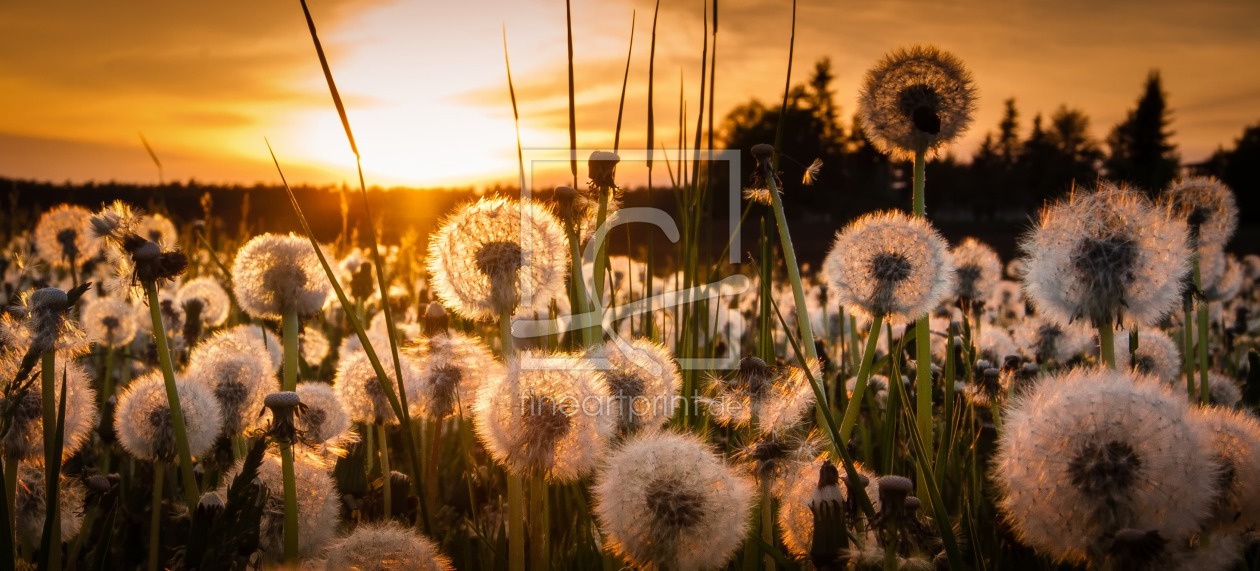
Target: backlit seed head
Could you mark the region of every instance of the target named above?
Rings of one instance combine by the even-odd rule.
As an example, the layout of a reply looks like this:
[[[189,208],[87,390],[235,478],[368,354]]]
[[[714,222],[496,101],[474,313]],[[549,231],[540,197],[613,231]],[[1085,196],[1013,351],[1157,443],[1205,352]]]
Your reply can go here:
[[[20,356],[11,353],[0,358],[0,383],[7,386],[0,393],[0,407],[13,406],[8,431],[0,442],[6,462],[22,462],[42,467],[45,460],[43,412],[45,405],[57,409],[61,395],[62,378],[66,381],[66,401],[62,455],[63,461],[70,459],[90,438],[99,418],[93,381],[87,369],[74,360],[71,354],[57,352],[54,393],[55,402],[44,404],[38,379],[19,392],[12,384],[20,364]],[[37,365],[33,375],[37,375],[41,366]]]
[[[752,425],[760,433],[783,433],[796,427],[805,414],[814,404],[815,395],[805,370],[795,366],[771,367],[755,356],[742,359],[738,369],[723,376],[710,376],[707,397],[702,400],[717,423],[736,427]],[[816,362],[811,362],[810,373],[815,380],[821,379],[821,366]]]
[[[1228,242],[1237,228],[1238,220],[1238,209],[1233,191],[1217,179],[1210,177],[1189,177],[1175,183],[1163,193],[1162,199],[1170,204],[1175,216],[1188,225],[1191,238],[1198,244],[1222,247]]]
[[[967,238],[951,250],[957,270],[957,284],[955,292],[960,301],[970,304],[983,303],[993,295],[994,290],[1001,279],[1002,265],[997,253],[989,246],[973,238]]]
[[[866,215],[852,223],[839,233],[823,265],[829,289],[849,311],[868,316],[883,316],[896,322],[911,321],[933,310],[953,290],[955,282],[955,264],[947,245],[932,226],[921,218],[908,216],[896,210]]]
[[[1042,364],[1052,363],[1063,365],[1094,350],[1093,332],[1083,323],[1062,324],[1034,315],[1017,324],[1012,330],[1012,336],[1021,354]]]
[[[387,394],[381,386],[377,373],[366,352],[359,350],[342,356],[339,362],[333,384],[334,389],[353,420],[359,422],[394,425],[400,422],[393,409]],[[414,358],[406,354],[401,354],[400,359],[404,387],[410,393],[418,381],[420,367]],[[397,396],[398,386],[395,368],[392,356],[388,351],[381,351],[376,354],[393,393]]]
[[[1221,466],[1219,474],[1219,489],[1212,516],[1212,525],[1228,531],[1254,530],[1260,527],[1260,488],[1255,483],[1260,480],[1260,421],[1247,413],[1220,406],[1194,408],[1193,415],[1195,421],[1205,426],[1211,435],[1213,452]]]
[[[44,262],[57,267],[66,267],[72,257],[78,265],[100,254],[103,244],[92,232],[90,221],[93,213],[79,206],[61,204],[42,214],[34,230],[34,243],[36,255]]]
[[[366,523],[358,526],[350,535],[332,542],[327,551],[329,555],[325,565],[326,569],[352,569],[363,571],[413,570],[418,571],[453,571],[454,567],[449,558],[444,555],[436,543],[412,530],[406,529],[395,523]]]
[[[863,130],[874,145],[883,152],[897,158],[911,158],[916,152],[935,150],[963,134],[971,123],[975,105],[976,91],[972,77],[957,57],[931,46],[913,46],[892,52],[867,72],[858,105]]]
[[[256,424],[266,396],[277,388],[274,368],[268,353],[255,351],[247,344],[229,339],[196,347],[191,353],[185,375],[188,381],[199,385],[210,391],[220,406],[224,434],[231,436],[239,435]]]
[[[681,386],[681,374],[671,351],[666,347],[649,339],[639,338],[627,343],[619,339],[610,341],[588,351],[588,357],[600,365],[606,380],[618,434],[623,437],[641,429],[658,427],[673,416],[676,404],[675,399]]]
[[[299,317],[309,317],[321,312],[331,290],[329,281],[309,240],[293,235],[264,234],[254,237],[238,251],[232,268],[234,292],[242,310],[258,318],[279,320],[286,311],[295,311]]]
[[[230,300],[224,288],[214,278],[204,277],[199,277],[184,283],[180,288],[176,296],[176,302],[181,306],[185,306],[195,300],[200,303],[201,310],[199,316],[202,322],[211,327],[217,327],[223,325],[228,316],[230,308]]]
[[[1178,383],[1181,372],[1181,354],[1176,342],[1164,332],[1157,329],[1147,328],[1139,330],[1138,349],[1134,360],[1131,355],[1129,334],[1120,334],[1115,336],[1115,353],[1117,367],[1121,369],[1132,369],[1138,374],[1154,377],[1171,387],[1175,387]]]
[[[341,502],[332,478],[327,472],[323,464],[313,462],[302,455],[297,455],[294,460],[295,478],[294,484],[297,494],[298,522],[298,549],[300,558],[310,558],[319,556],[336,533],[341,511]],[[274,564],[282,561],[283,551],[284,501],[284,482],[280,456],[268,453],[259,466],[257,480],[268,492],[259,531],[260,546],[267,562]],[[223,487],[219,489],[219,494],[227,495],[226,488],[240,471],[242,463],[238,462],[225,474]]]
[[[119,348],[131,343],[137,333],[136,313],[135,308],[125,299],[113,297],[103,297],[84,304],[81,319],[82,325],[89,340],[109,348]]]
[[[161,371],[133,380],[119,398],[114,419],[114,429],[119,442],[128,453],[139,459],[170,461],[175,459],[177,453],[175,432],[172,423],[171,412]],[[219,404],[212,391],[203,385],[178,377],[175,384],[184,418],[189,449],[192,456],[198,456],[208,451],[221,431],[222,417]]]
[[[455,331],[444,330],[440,333],[418,339],[415,345],[408,350],[421,365],[414,393],[409,393],[408,398],[414,414],[436,419],[442,419],[458,413],[461,417],[470,415],[479,387],[484,379],[502,375],[504,369],[481,340]],[[440,306],[431,303],[430,308]]]
[[[47,514],[46,477],[44,468],[22,462],[18,468],[14,506],[17,539],[28,545],[39,545],[43,536],[43,531]],[[59,491],[61,539],[65,541],[73,541],[80,531],[85,511],[85,488],[77,478],[62,476]]]
[[[694,436],[649,430],[631,438],[610,456],[597,476],[593,490],[596,505],[594,511],[608,537],[609,549],[634,565],[647,568],[710,569],[722,568],[743,541],[748,529],[748,517],[754,495],[754,483],[728,466]]]

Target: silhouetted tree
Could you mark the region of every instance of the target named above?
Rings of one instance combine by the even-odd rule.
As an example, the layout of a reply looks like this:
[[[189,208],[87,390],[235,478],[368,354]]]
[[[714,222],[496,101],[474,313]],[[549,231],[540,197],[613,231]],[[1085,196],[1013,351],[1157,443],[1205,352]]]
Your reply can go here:
[[[1200,174],[1216,176],[1233,189],[1240,209],[1242,225],[1254,224],[1260,214],[1260,150],[1260,122],[1245,128],[1241,136],[1236,140],[1232,149],[1218,149],[1207,162],[1199,166]]]
[[[1148,76],[1144,91],[1135,109],[1131,110],[1125,120],[1114,127],[1107,140],[1110,152],[1105,165],[1109,177],[1136,184],[1152,193],[1161,191],[1177,176],[1179,168],[1179,158],[1170,139],[1173,133],[1169,128],[1171,118],[1158,70],[1152,70]]]

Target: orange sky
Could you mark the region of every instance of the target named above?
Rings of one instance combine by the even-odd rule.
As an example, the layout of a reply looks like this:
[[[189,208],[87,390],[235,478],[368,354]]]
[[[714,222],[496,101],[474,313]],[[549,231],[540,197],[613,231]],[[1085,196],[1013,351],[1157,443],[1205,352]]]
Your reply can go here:
[[[269,137],[291,180],[324,183],[354,180],[353,161],[329,98],[297,0],[190,2],[60,0],[53,2],[7,2],[0,17],[0,175],[56,180],[156,181],[157,175],[136,134],[142,131],[164,162],[166,179],[253,183],[276,181],[262,138]],[[1260,1],[1186,2],[1170,0],[1068,0],[824,2],[815,0],[800,2],[794,80],[804,81],[817,58],[831,56],[843,116],[852,114],[859,78],[884,52],[909,43],[932,42],[963,57],[977,79],[981,100],[976,126],[956,149],[966,156],[997,122],[1003,99],[1016,97],[1025,134],[1036,111],[1050,113],[1063,102],[1086,110],[1099,139],[1134,104],[1149,68],[1161,68],[1174,112],[1175,139],[1185,160],[1200,160],[1260,119],[1260,72],[1253,60],[1260,50]],[[515,180],[516,158],[500,33],[506,25],[526,148],[568,147],[563,0],[420,2],[398,0],[312,0],[311,5],[361,148],[369,184],[422,186],[482,184]],[[638,16],[622,147],[643,145],[646,112],[647,58],[652,6],[651,0],[573,1],[580,148],[610,148],[633,10]],[[790,2],[721,1],[716,102],[719,115],[751,97],[776,101],[781,94],[790,25]],[[689,122],[695,124],[703,2],[664,0],[661,7],[657,54],[658,138],[675,141],[680,79],[685,83]]]

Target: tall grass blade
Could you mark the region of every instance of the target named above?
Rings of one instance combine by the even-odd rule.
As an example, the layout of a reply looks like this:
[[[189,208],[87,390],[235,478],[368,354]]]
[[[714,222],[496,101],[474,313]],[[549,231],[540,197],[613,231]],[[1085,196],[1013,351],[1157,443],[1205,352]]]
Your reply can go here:
[[[68,370],[63,369],[60,391],[56,412],[55,430],[53,434],[53,450],[57,453],[46,459],[48,463],[47,476],[46,513],[40,549],[39,569],[61,570],[61,562],[60,481],[62,462],[62,450],[64,441]]]
[[[619,102],[618,113],[615,131],[614,144],[613,152],[616,153],[619,149],[620,137],[623,118],[624,107],[629,73],[633,50],[634,34],[637,12],[632,12],[632,23],[630,35],[630,39],[622,87]]]

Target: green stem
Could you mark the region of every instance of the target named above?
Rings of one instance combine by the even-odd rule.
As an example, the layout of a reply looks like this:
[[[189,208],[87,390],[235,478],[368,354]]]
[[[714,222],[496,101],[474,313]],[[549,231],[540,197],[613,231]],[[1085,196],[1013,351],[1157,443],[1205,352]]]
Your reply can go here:
[[[1208,342],[1209,332],[1209,300],[1201,297],[1197,304],[1197,324],[1198,328],[1197,345],[1197,355],[1199,378],[1200,382],[1199,401],[1205,404],[1210,401],[1209,362]],[[1193,276],[1196,289],[1202,293],[1204,285],[1201,268],[1200,258],[1196,255],[1193,260]]]
[[[199,492],[193,471],[193,464],[188,442],[186,425],[175,382],[174,368],[169,347],[160,312],[160,304],[155,282],[145,282],[144,287],[150,311],[150,315],[169,406],[179,460],[185,496],[189,509],[195,508],[199,499]]]
[[[292,443],[280,443],[280,449],[282,464],[283,486],[285,517],[283,530],[284,560],[286,566],[296,566],[299,554],[299,527],[297,503],[296,481]]]
[[[389,521],[392,516],[392,497],[391,472],[386,430],[384,424],[376,424],[375,429],[377,433],[379,443],[378,448],[380,456],[380,464],[383,483],[382,489],[383,499],[383,516],[385,521]]]
[[[930,457],[934,443],[932,412],[931,349],[928,315],[917,318],[915,327],[916,383],[916,426],[921,438],[928,449],[925,453]],[[912,182],[913,190],[913,211],[915,216],[926,219],[925,187],[926,163],[926,148],[916,149],[914,157]],[[917,484],[919,497],[926,502],[925,478],[919,478]]]
[[[581,260],[580,237],[570,223],[566,225],[570,249],[571,271],[573,286],[572,315],[582,315],[590,310],[584,278],[584,272]],[[593,346],[592,333],[596,331],[593,327],[578,329],[577,334],[583,347],[589,347]]]
[[[149,538],[148,571],[156,571],[159,567],[161,520],[165,465],[161,460],[154,460],[153,465],[153,474]]]
[[[914,157],[913,170],[913,212],[917,216],[926,218],[925,203],[925,181],[926,149],[916,150]]]
[[[1192,315],[1193,311],[1193,300],[1188,294],[1183,301],[1182,355],[1183,359],[1183,373],[1186,379],[1188,397],[1193,401],[1196,397],[1196,389],[1194,375],[1194,348],[1192,335],[1193,321]]]
[[[601,323],[605,308],[602,303],[606,278],[605,273],[608,262],[607,255],[607,233],[602,230],[607,218],[611,189],[598,188],[599,198],[594,236],[592,239],[597,241],[598,245],[594,262],[593,274],[594,290],[593,294],[599,301]],[[610,302],[614,296],[610,293]]]
[[[282,334],[284,353],[282,391],[295,391],[298,377],[299,345],[299,320],[295,309],[290,308],[282,314]]]
[[[113,392],[113,376],[112,372],[114,365],[116,349],[112,347],[105,348],[104,365],[104,369],[102,375],[102,384],[101,401],[103,407]]]
[[[798,264],[774,173],[769,171],[770,165],[766,164],[764,176],[768,183],[785,262],[793,291],[797,320],[800,333],[800,341],[810,367],[818,358],[804,293]],[[826,401],[818,401],[817,406],[821,408],[828,406]]]
[[[525,532],[524,489],[522,477],[509,471],[506,476],[508,487],[508,532],[509,554],[509,571],[525,571]]]
[[[760,508],[761,522],[761,538],[767,545],[774,546],[776,542],[774,530],[773,503],[773,496],[770,489],[770,482],[768,478],[763,478],[761,484],[761,504]],[[763,555],[764,570],[769,571],[775,571],[776,567],[774,558],[768,554]]]
[[[872,322],[855,383],[854,392],[849,398],[844,417],[841,422],[840,431],[841,441],[836,446],[845,446],[851,435],[860,413],[860,409],[870,376],[879,335],[880,329],[883,323],[883,316],[876,316]]]
[[[531,478],[530,485],[530,512],[533,517],[530,528],[530,557],[531,569],[550,569],[549,536],[549,514],[548,485],[544,476],[539,475]]]
[[[51,468],[53,464],[52,459],[59,451],[54,450],[54,433],[56,425],[56,358],[55,351],[50,350],[42,353],[41,371],[43,438],[46,474],[46,483],[50,483],[52,477]]]
[[[1107,367],[1114,370],[1116,367],[1113,324],[1109,318],[1103,322],[1098,324],[1099,334],[1099,342],[1100,358]]]
[[[427,476],[425,482],[425,489],[431,505],[437,507],[437,497],[438,483],[437,479],[438,469],[438,465],[441,459],[440,451],[441,449],[441,439],[444,420],[438,419],[433,422],[430,441],[429,452],[429,460],[427,468]]]

